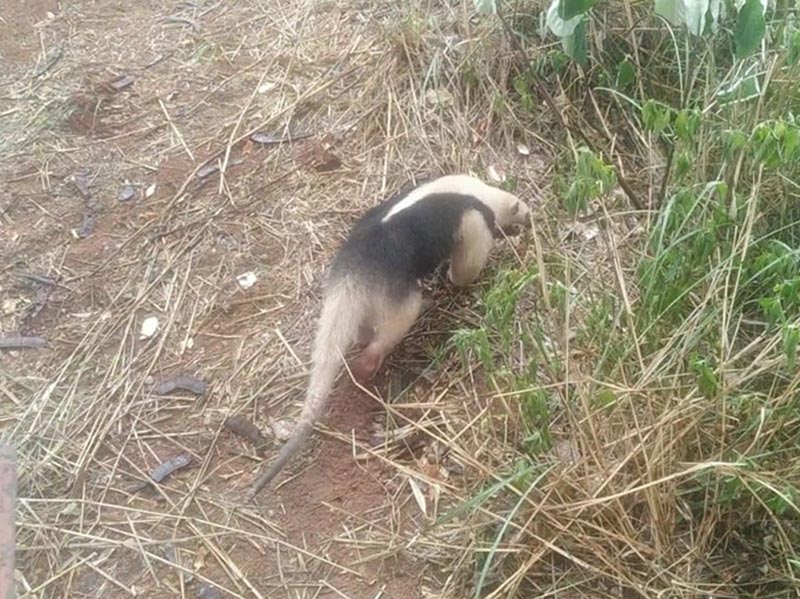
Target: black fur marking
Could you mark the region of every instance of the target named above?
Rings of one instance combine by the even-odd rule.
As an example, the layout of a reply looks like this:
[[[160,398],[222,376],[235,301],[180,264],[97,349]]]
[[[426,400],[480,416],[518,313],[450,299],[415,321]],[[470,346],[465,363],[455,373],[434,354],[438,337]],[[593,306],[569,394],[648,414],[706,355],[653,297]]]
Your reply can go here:
[[[369,210],[353,227],[350,234],[335,258],[331,268],[331,276],[336,277],[353,270],[372,279],[375,283],[390,285],[395,293],[402,294],[417,286],[417,281],[431,274],[453,251],[462,217],[467,210],[477,210],[483,217],[490,230],[496,231],[494,213],[476,198],[470,195],[449,193],[432,194],[424,197],[409,207],[395,214],[385,223],[381,221],[391,208],[407,195],[409,191],[398,194]]]

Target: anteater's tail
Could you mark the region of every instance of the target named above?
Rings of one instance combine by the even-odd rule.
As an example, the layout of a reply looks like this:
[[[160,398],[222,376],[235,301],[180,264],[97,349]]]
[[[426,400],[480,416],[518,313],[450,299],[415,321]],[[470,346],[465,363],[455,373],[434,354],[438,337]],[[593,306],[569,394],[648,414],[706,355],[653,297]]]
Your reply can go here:
[[[332,283],[326,295],[312,353],[312,367],[309,385],[304,406],[291,437],[282,448],[276,460],[256,479],[249,494],[250,500],[274,478],[299,450],[310,435],[317,420],[321,417],[343,362],[343,357],[358,337],[359,328],[364,319],[366,308],[366,298],[358,281],[351,277],[345,277]]]

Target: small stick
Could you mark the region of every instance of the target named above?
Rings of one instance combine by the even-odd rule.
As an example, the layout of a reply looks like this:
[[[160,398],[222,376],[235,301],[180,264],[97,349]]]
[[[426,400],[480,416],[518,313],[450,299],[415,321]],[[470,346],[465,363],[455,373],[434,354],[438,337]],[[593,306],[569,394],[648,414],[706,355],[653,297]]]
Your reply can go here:
[[[35,79],[42,76],[52,68],[62,58],[64,49],[64,48],[62,43],[58,48],[47,57],[45,64],[38,69],[31,77],[31,79]]]
[[[33,336],[7,336],[3,337],[0,337],[0,349],[12,349],[35,348],[40,348],[45,346],[47,342],[44,338]]]
[[[185,141],[183,136],[173,121],[166,107],[160,98],[158,101],[162,111],[170,127],[173,131],[177,137],[181,145],[184,149],[192,162],[196,162],[195,158],[192,153]]]

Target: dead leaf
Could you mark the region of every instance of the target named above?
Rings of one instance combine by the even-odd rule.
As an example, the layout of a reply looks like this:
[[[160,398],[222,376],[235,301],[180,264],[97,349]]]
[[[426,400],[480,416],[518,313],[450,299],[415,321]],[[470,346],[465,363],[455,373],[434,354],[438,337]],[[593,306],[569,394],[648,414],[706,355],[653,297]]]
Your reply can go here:
[[[234,415],[227,418],[224,423],[224,427],[240,437],[246,440],[254,446],[259,447],[265,444],[266,441],[257,426],[241,415]]]
[[[23,298],[5,298],[2,303],[2,312],[7,315],[14,314],[18,308],[23,302]]]
[[[580,456],[580,453],[576,446],[568,439],[561,439],[554,442],[552,448],[555,455],[561,460],[567,462],[574,462],[578,460]]]
[[[73,232],[77,237],[83,239],[88,238],[93,232],[96,226],[96,214],[89,212],[84,215],[83,221],[80,227]]]
[[[76,188],[83,199],[86,200],[90,198],[91,194],[89,190],[89,172],[85,170],[82,170],[74,173],[71,179]]]
[[[210,162],[202,167],[197,171],[196,177],[199,179],[204,179],[211,175],[219,170],[219,166],[218,162],[214,161],[215,162]]]
[[[158,395],[166,395],[177,389],[189,391],[197,395],[203,395],[206,390],[206,384],[201,380],[195,377],[183,375],[178,375],[162,381],[153,391]]]
[[[530,155],[530,150],[527,145],[519,143],[517,147],[518,153],[524,156],[526,156]]]
[[[578,237],[585,241],[590,241],[596,237],[599,233],[599,226],[595,223],[586,223],[579,221],[574,221],[568,228],[564,237],[565,239],[571,236]]]
[[[599,233],[599,228],[597,224],[591,223],[586,226],[583,232],[583,236],[584,240],[588,241],[594,239]]]
[[[188,466],[192,460],[192,456],[187,452],[183,452],[160,464],[153,469],[150,474],[150,478],[155,482],[159,483],[178,470]]]
[[[422,513],[427,516],[427,508],[425,496],[419,486],[418,482],[413,478],[408,478],[409,482],[415,499]]]
[[[251,141],[264,145],[273,145],[296,141],[310,137],[311,137],[312,133],[292,133],[285,135],[277,135],[270,133],[259,131],[255,131],[250,137]]]
[[[201,180],[207,178],[220,170],[220,164],[218,160],[210,161],[198,170],[196,177]],[[234,158],[229,160],[227,167],[228,168],[240,165],[244,162],[242,158]]]
[[[204,545],[200,545],[193,561],[193,570],[198,573],[205,565],[205,558],[207,550]]]
[[[429,89],[425,94],[425,103],[432,108],[442,108],[449,107],[453,102],[453,96],[447,89]]]
[[[135,81],[134,77],[126,74],[121,76],[116,79],[111,81],[110,85],[113,90],[117,92],[124,90],[126,88],[131,86]]]
[[[77,502],[68,502],[58,513],[59,515],[67,517],[73,517],[78,515],[81,511],[79,506]]]
[[[145,193],[145,198],[149,198],[155,193],[156,189],[156,184],[154,183],[152,184],[146,188]]]
[[[316,141],[308,143],[297,155],[297,158],[303,167],[309,168],[321,172],[327,172],[341,167],[341,160],[329,150],[329,145]]]
[[[506,179],[506,175],[502,168],[494,165],[490,165],[487,169],[487,176],[491,182],[500,183]]]

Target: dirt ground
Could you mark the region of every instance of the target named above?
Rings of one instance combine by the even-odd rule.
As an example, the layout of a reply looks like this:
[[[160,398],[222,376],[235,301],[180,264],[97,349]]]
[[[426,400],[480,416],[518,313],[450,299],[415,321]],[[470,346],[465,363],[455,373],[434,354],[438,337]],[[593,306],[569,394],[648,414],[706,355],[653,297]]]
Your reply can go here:
[[[407,108],[416,91],[387,84],[404,65],[389,34],[398,18],[392,3],[376,7],[361,3],[224,1],[118,3],[113,1],[6,0],[0,19],[0,210],[0,332],[44,337],[47,346],[0,353],[1,429],[20,451],[20,538],[17,579],[20,597],[184,597],[401,598],[434,597],[455,584],[442,569],[437,547],[414,547],[416,535],[431,514],[422,514],[419,493],[435,501],[435,485],[410,484],[407,469],[449,486],[460,467],[437,457],[429,436],[399,435],[382,444],[380,435],[390,429],[418,432],[446,406],[443,382],[433,374],[414,379],[427,364],[436,333],[402,346],[385,369],[415,381],[414,396],[390,418],[382,404],[397,376],[379,378],[371,395],[344,381],[333,397],[327,418],[307,450],[253,506],[240,499],[262,464],[276,454],[275,422],[287,424],[299,413],[322,269],[355,215],[412,177],[499,160],[470,125],[454,126],[441,118],[414,123]],[[269,441],[263,454],[222,424],[236,413],[255,423]],[[186,451],[192,460],[155,488],[136,488],[154,468]],[[194,376],[208,385],[202,397],[179,390],[159,396],[156,385],[176,375]],[[156,333],[143,339],[142,326],[152,316],[159,321]],[[500,161],[527,160],[516,172],[543,168],[518,155]],[[245,289],[236,278],[250,272],[256,283]],[[484,407],[477,396],[467,407],[476,414]]]

